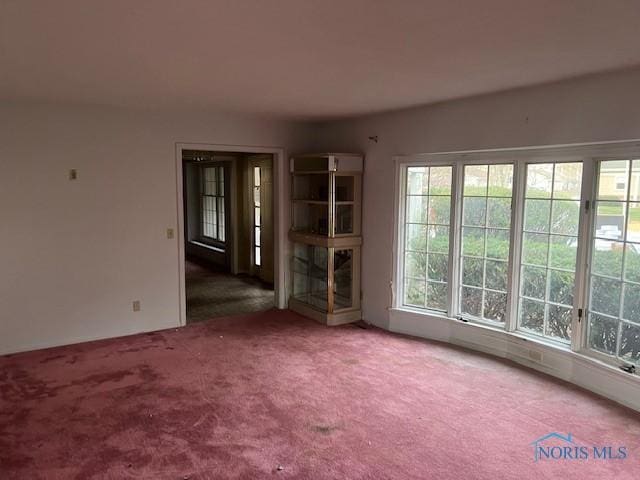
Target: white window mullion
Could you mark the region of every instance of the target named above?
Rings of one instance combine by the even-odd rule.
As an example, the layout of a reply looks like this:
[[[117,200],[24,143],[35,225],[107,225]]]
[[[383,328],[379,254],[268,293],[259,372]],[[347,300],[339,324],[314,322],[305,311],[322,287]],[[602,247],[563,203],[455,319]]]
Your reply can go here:
[[[508,311],[505,322],[505,329],[508,331],[515,331],[517,327],[518,308],[520,285],[520,260],[521,256],[525,190],[526,186],[525,180],[526,164],[522,161],[515,161],[514,166],[513,191],[512,202],[511,233],[510,238],[511,246],[509,258],[510,266],[508,281],[508,295],[507,299]]]
[[[574,309],[572,322],[571,351],[581,351],[587,346],[588,317],[589,279],[591,248],[593,241],[593,233],[592,224],[594,216],[595,198],[597,186],[597,166],[595,160],[585,158],[583,162],[583,178],[581,200],[581,209],[577,253],[578,260],[576,268],[576,282],[574,294]]]
[[[451,213],[451,221],[449,259],[449,265],[450,277],[448,294],[449,316],[456,317],[460,316],[459,295],[461,268],[460,269],[461,251],[462,196],[463,174],[464,167],[457,161],[453,166],[452,198]]]

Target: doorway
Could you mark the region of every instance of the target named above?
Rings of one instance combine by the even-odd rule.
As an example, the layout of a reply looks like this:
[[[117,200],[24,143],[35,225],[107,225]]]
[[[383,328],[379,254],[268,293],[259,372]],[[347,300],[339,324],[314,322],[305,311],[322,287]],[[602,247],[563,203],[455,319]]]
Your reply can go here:
[[[182,234],[181,251],[184,292],[184,324],[216,318],[264,311],[278,306],[276,295],[277,286],[275,237],[276,227],[274,189],[275,155],[271,153],[219,150],[212,148],[180,148],[182,212]]]

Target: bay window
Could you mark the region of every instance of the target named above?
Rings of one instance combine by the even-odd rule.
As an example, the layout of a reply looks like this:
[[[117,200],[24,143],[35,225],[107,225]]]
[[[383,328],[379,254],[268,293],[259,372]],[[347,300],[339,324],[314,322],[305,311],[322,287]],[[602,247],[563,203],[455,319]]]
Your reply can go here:
[[[396,307],[481,324],[562,348],[578,351],[617,364],[640,364],[640,165],[639,154],[635,149],[632,154],[613,159],[575,151],[533,152],[522,151],[490,153],[439,154],[413,158],[399,165],[400,193],[399,203],[398,254]]]

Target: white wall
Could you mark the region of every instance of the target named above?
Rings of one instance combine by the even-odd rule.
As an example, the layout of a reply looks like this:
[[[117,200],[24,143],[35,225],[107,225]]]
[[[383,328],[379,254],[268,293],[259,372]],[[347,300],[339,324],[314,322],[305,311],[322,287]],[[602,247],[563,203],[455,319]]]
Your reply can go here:
[[[362,279],[364,319],[381,327],[388,328],[391,299],[394,182],[393,156],[400,154],[591,142],[640,138],[640,68],[536,87],[476,97],[419,108],[320,124],[315,131],[315,149],[365,152]],[[367,138],[378,134],[379,142],[375,143]]]
[[[310,130],[303,124],[232,115],[191,112],[156,113],[100,107],[15,104],[0,104],[0,354],[177,326],[179,317],[178,230],[173,241],[166,238],[166,228],[177,228],[176,179],[176,142],[282,147],[288,150],[303,150]],[[135,314],[131,308],[133,299],[141,300],[142,310]],[[72,168],[78,169],[78,180],[69,182],[68,171]]]

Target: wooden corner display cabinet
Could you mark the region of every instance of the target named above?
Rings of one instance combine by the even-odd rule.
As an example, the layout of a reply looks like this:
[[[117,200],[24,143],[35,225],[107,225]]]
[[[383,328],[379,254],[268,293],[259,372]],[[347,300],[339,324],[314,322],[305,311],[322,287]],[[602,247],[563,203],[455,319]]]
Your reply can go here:
[[[328,325],[337,325],[361,320],[360,265],[362,237],[361,228],[363,155],[354,154],[331,154],[294,155],[290,160],[291,182],[291,213],[292,223],[288,238],[293,242],[293,252],[291,260],[292,288],[289,303],[290,309]]]

